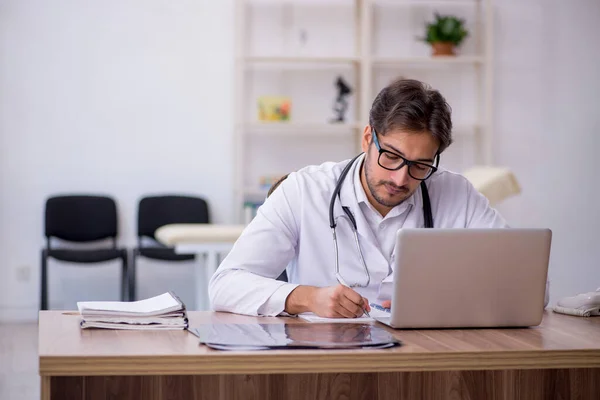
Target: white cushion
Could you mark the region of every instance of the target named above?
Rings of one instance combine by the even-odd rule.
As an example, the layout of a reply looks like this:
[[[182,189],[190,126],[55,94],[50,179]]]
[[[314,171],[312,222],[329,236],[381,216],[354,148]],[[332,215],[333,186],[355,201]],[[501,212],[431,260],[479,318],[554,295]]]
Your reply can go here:
[[[209,243],[222,242],[235,242],[241,234],[245,226],[241,225],[198,224],[197,224],[171,224],[160,227],[155,233],[155,237],[163,244],[169,246],[180,244]]]
[[[506,168],[483,166],[476,166],[468,170],[463,174],[474,186],[474,187],[488,199],[491,205],[496,204],[507,198],[520,193],[521,189],[516,178],[512,172]]]

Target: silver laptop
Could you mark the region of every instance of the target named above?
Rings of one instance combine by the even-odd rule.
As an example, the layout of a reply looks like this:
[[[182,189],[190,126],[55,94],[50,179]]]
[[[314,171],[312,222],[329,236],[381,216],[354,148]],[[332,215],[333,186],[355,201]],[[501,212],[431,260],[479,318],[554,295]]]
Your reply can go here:
[[[379,312],[372,316],[378,321],[395,328],[463,328],[486,327],[523,327],[539,325],[542,319],[552,233],[549,229],[508,229],[402,229],[397,232],[391,308],[387,314]]]

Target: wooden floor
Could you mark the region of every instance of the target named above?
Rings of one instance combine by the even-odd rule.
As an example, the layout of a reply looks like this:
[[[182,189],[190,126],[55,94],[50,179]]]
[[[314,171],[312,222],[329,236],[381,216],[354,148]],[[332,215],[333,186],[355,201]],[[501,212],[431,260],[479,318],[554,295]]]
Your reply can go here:
[[[38,373],[38,328],[37,323],[29,323],[25,324],[0,324],[0,399],[5,400],[36,400],[40,398],[40,379]]]

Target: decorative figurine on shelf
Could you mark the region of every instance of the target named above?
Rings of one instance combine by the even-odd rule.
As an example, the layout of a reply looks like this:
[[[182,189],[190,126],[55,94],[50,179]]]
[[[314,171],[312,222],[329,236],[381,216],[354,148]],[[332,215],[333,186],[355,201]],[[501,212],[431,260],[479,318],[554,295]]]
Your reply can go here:
[[[336,85],[338,90],[338,94],[334,104],[333,109],[337,116],[332,122],[341,123],[345,122],[345,114],[348,107],[348,103],[346,97],[352,93],[352,88],[345,82],[341,76],[339,76],[336,81]]]

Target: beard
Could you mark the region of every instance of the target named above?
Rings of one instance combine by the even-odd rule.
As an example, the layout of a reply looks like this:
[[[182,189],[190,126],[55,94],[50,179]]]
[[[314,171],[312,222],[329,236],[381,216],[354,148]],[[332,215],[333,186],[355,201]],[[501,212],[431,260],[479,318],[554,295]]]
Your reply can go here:
[[[365,168],[365,176],[368,188],[373,198],[381,205],[385,207],[392,208],[404,202],[412,193],[407,185],[398,186],[391,181],[377,180],[372,176],[369,158],[367,155],[362,166]]]

